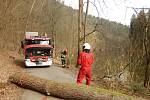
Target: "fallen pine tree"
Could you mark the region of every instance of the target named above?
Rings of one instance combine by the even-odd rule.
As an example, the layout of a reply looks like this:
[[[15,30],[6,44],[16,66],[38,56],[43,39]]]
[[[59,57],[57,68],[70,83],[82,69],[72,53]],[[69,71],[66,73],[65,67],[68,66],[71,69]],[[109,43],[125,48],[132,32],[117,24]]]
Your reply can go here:
[[[76,84],[66,83],[62,83],[54,81],[48,80],[43,79],[38,77],[33,76],[23,73],[16,73],[13,75],[9,77],[10,81],[22,87],[34,90],[45,94],[48,95],[64,99],[77,100],[112,100],[112,96],[108,95],[104,95],[100,94],[95,91],[95,88],[89,87],[91,86],[82,85],[80,86]]]

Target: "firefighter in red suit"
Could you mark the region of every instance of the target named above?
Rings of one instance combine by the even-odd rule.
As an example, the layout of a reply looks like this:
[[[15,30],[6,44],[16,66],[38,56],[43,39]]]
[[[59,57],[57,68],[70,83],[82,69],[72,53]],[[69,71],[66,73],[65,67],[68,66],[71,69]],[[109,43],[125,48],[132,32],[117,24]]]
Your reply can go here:
[[[94,56],[93,58],[93,53],[90,52],[91,47],[89,43],[85,43],[83,46],[83,51],[79,54],[78,61],[77,60],[78,65],[81,65],[81,67],[78,74],[77,80],[77,84],[81,85],[84,78],[86,78],[86,85],[90,85],[91,84],[92,74],[92,66],[91,65],[93,64]]]

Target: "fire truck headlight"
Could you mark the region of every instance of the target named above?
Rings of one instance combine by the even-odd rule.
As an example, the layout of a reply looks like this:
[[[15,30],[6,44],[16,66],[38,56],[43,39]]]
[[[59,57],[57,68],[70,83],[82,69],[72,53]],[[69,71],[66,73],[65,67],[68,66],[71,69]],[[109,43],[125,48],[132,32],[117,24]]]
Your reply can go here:
[[[51,61],[50,57],[49,59],[48,57],[48,61]]]
[[[33,59],[31,61],[33,62],[37,60]]]

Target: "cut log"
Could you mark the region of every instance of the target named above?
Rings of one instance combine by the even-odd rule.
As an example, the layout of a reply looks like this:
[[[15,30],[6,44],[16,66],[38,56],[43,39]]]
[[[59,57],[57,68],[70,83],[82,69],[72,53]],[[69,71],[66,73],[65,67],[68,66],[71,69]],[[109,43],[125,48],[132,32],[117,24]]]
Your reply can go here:
[[[10,81],[22,87],[34,90],[45,94],[48,95],[64,99],[77,100],[112,100],[112,98],[109,94],[109,96],[100,94],[96,92],[95,92],[94,88],[93,88],[89,86],[84,85],[80,85],[80,86],[76,84],[66,83],[62,83],[54,81],[48,80],[43,79],[38,77],[33,76],[23,73],[15,73],[14,75],[10,76]]]

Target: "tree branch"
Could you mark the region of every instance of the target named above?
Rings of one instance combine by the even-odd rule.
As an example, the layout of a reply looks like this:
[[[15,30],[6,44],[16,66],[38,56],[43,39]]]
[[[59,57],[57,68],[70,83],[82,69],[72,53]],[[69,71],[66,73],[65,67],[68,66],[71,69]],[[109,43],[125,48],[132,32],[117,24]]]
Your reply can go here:
[[[89,4],[89,0],[87,0],[86,13],[85,14],[84,27],[84,43],[86,39],[85,40],[85,36],[86,32],[85,33],[86,29],[86,24],[88,12]]]
[[[34,0],[32,4],[31,8],[27,17],[27,19],[25,27],[25,32],[26,32],[29,20],[29,18],[32,12],[34,6],[36,2],[36,0]]]
[[[94,30],[88,33],[84,36],[80,38],[80,41],[83,41],[84,39],[84,38],[97,31],[98,30]]]

